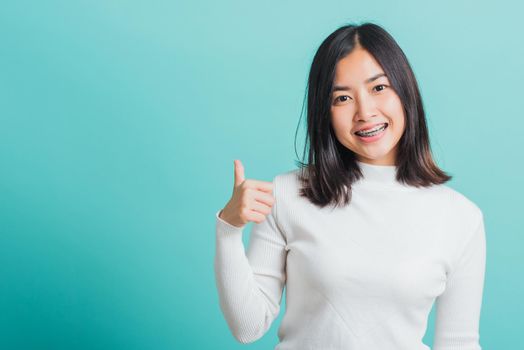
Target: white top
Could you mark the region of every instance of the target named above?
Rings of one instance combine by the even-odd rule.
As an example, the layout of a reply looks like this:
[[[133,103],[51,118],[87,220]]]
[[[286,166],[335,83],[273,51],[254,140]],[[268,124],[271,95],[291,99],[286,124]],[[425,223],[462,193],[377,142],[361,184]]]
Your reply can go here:
[[[339,349],[352,350],[426,350],[430,348],[422,342],[426,331],[428,315],[436,300],[436,317],[433,350],[480,350],[479,325],[485,270],[486,248],[483,214],[477,205],[455,190],[445,185],[435,185],[428,188],[418,188],[402,184],[395,179],[396,167],[358,162],[365,176],[352,185],[352,203],[336,209],[329,207],[320,209],[299,195],[298,169],[277,175],[273,180],[273,194],[276,200],[270,215],[260,224],[253,223],[248,249],[244,250],[242,229],[229,224],[218,217],[220,210],[216,212],[216,252],[214,264],[220,306],[233,336],[242,343],[252,342],[262,337],[278,315],[284,286],[286,286],[286,310],[278,331],[279,341],[275,350]]]

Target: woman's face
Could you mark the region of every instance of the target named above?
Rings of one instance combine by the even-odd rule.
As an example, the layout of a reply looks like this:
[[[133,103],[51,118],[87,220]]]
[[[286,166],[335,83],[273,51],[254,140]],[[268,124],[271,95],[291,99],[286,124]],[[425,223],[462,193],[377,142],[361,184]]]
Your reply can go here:
[[[391,86],[388,78],[374,57],[361,47],[357,45],[352,52],[337,63],[331,107],[331,120],[335,134],[339,142],[356,154],[356,158],[363,162],[378,165],[395,165],[399,141],[405,129],[405,116],[400,99]],[[371,130],[384,123],[388,124],[384,130],[366,135],[358,136],[356,132],[364,129]]]

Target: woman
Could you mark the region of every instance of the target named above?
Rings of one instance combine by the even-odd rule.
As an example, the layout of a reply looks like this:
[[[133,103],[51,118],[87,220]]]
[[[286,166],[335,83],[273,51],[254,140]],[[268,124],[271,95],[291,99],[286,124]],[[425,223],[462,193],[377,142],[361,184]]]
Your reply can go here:
[[[425,334],[429,312],[436,300],[436,319],[433,350],[479,350],[479,323],[484,280],[486,247],[483,214],[479,207],[463,195],[444,184],[451,178],[438,168],[432,158],[424,111],[416,79],[403,52],[393,38],[380,26],[370,23],[340,27],[323,41],[313,60],[308,83],[307,136],[310,143],[308,164],[300,163],[301,168],[277,175],[272,182],[245,179],[241,162],[235,161],[235,180],[232,198],[223,209],[216,213],[216,242],[215,273],[221,309],[234,336],[242,343],[252,342],[263,336],[279,313],[283,289],[286,285],[286,310],[278,332],[280,341],[275,349],[394,349],[403,350],[430,349],[421,341]],[[250,221],[254,222],[247,253],[242,243],[242,228]]]

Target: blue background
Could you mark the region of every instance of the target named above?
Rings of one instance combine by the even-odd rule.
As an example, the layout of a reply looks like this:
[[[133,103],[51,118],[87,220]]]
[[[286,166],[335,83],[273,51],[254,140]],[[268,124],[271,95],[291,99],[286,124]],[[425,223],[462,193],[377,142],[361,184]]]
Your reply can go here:
[[[277,342],[276,332],[284,310],[263,339],[245,346],[233,339],[219,308],[213,271],[215,214],[230,199],[233,183],[233,159],[242,159],[247,177],[270,181],[274,175],[295,168],[294,138],[301,111],[309,66],[319,44],[331,31],[350,22],[375,21],[394,36],[409,58],[420,86],[426,110],[434,155],[441,167],[455,177],[449,184],[475,202],[484,211],[487,235],[487,265],[481,323],[481,344],[487,349],[510,349],[521,340],[524,286],[522,184],[524,140],[522,102],[524,35],[520,22],[523,7],[516,2],[324,1],[210,2],[170,1],[4,1],[0,18],[0,349],[272,349]],[[301,120],[297,142],[298,155],[302,153],[305,122]],[[425,342],[433,344],[433,309]],[[242,238],[247,245],[250,225]]]

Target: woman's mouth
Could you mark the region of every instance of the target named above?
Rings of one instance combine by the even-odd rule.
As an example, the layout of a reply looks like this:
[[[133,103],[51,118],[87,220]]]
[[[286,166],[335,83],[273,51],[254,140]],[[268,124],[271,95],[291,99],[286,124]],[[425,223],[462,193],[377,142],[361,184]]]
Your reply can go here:
[[[361,141],[366,142],[371,142],[375,141],[379,139],[384,135],[385,131],[388,126],[388,123],[384,123],[382,124],[377,126],[370,130],[365,131],[359,131],[355,132],[355,134]]]

